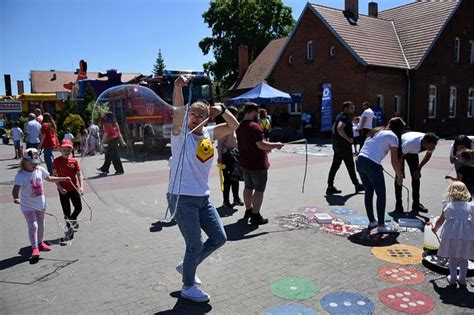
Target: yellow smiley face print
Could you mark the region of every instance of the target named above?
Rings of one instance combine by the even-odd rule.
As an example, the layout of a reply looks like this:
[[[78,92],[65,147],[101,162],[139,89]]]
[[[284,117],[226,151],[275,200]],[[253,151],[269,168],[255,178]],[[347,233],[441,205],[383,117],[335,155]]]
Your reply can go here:
[[[198,142],[196,155],[199,160],[203,163],[207,161],[213,157],[214,153],[214,148],[213,148],[211,140],[207,138],[203,139],[202,139]]]

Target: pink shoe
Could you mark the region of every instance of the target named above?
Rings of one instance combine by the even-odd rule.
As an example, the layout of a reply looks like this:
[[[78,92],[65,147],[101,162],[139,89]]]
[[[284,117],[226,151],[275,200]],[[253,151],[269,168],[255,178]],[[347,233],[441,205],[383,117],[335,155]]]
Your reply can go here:
[[[39,245],[39,250],[44,251],[51,251],[51,249],[45,242],[41,242]]]
[[[32,257],[36,257],[40,256],[40,252],[38,248],[33,248],[32,253],[31,257],[32,255]]]

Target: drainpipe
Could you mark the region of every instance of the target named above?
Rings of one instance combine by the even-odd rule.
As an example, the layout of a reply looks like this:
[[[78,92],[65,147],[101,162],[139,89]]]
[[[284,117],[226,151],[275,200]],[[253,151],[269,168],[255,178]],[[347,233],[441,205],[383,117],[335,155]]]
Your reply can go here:
[[[411,129],[410,126],[410,120],[411,102],[411,82],[409,70],[407,68],[406,72],[407,80],[407,120],[406,125],[407,123],[407,129]]]

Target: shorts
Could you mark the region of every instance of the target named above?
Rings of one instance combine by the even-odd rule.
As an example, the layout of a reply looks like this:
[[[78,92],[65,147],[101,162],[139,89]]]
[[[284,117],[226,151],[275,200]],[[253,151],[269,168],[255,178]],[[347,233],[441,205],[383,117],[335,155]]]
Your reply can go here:
[[[245,188],[249,190],[254,190],[260,192],[264,192],[266,187],[267,177],[267,171],[266,169],[262,170],[249,170],[242,168],[241,169],[245,185]]]
[[[14,143],[14,147],[17,151],[18,150],[20,149],[21,141],[19,140],[15,140]]]

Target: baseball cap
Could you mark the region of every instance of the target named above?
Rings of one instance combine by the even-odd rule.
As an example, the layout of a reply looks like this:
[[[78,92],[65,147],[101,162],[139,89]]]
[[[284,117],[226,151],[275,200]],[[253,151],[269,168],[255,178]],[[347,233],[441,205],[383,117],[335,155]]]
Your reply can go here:
[[[70,140],[66,139],[61,142],[61,146],[60,146],[61,148],[66,147],[73,148],[73,144]]]
[[[26,150],[23,156],[23,159],[28,162],[36,164],[40,164],[41,162],[40,158],[40,154],[38,150],[34,148],[30,148]]]

